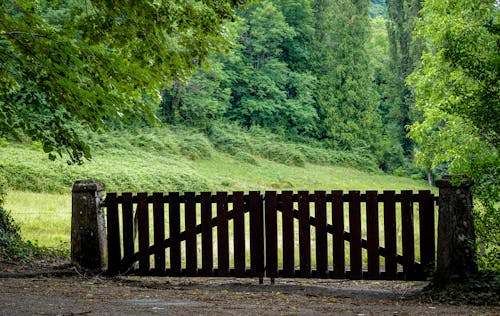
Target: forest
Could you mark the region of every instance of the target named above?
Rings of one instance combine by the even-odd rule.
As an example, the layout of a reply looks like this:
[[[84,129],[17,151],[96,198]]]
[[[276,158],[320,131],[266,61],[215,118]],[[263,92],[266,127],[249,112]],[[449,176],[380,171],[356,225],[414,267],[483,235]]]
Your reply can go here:
[[[498,0],[441,1],[437,0],[277,0],[241,1],[228,0],[175,2],[171,1],[44,1],[2,0],[0,6],[0,134],[2,143],[41,147],[50,159],[67,160],[69,164],[84,164],[92,159],[105,136],[124,134],[134,137],[142,131],[159,130],[196,131],[233,156],[242,154],[229,135],[266,135],[302,151],[294,164],[315,163],[313,157],[335,164],[341,160],[355,168],[427,180],[431,187],[435,179],[445,174],[465,174],[475,181],[475,218],[485,266],[498,268],[500,264],[499,116],[500,12]],[[289,159],[291,155],[278,155],[269,150],[267,157],[272,160]],[[257,148],[244,155],[261,155],[267,148]],[[169,137],[169,132],[159,132],[160,137]],[[13,177],[6,171],[1,171],[3,177]]]

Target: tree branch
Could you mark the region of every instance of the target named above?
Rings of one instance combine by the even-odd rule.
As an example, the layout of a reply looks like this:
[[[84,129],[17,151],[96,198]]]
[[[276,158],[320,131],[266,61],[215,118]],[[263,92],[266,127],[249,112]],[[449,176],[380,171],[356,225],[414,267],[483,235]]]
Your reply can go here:
[[[54,39],[42,34],[36,33],[32,33],[20,31],[13,31],[9,32],[0,32],[0,36],[5,36],[14,37],[18,35],[26,35],[34,37],[38,37],[45,38],[49,40],[53,41],[57,43],[60,43],[60,41]]]

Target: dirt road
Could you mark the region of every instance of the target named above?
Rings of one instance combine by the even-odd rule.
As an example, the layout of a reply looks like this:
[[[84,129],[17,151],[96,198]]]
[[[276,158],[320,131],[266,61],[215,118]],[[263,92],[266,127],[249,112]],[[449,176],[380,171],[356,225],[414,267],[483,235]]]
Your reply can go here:
[[[312,280],[278,279],[274,285],[269,284],[269,279],[261,286],[256,279],[173,278],[129,277],[112,278],[72,276],[58,277],[8,277],[4,275],[0,280],[0,315],[236,315],[240,316],[245,315],[500,315],[500,307],[481,307],[420,303],[416,296],[427,283],[421,282],[378,281]]]

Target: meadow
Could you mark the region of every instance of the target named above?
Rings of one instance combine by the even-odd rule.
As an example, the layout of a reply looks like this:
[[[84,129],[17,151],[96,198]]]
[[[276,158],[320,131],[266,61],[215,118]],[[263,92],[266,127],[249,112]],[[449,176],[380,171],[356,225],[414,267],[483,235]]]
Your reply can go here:
[[[94,158],[81,165],[68,165],[64,159],[49,160],[38,144],[16,144],[3,142],[0,152],[0,175],[5,179],[8,190],[5,207],[21,227],[23,237],[42,246],[69,249],[71,214],[71,187],[75,181],[83,179],[95,179],[103,183],[107,192],[124,192],[215,191],[290,190],[362,190],[429,190],[426,181],[385,174],[373,168],[373,163],[363,164],[364,157],[347,157],[351,153],[330,152],[322,148],[285,142],[263,135],[221,130],[215,135],[207,136],[195,130],[149,129],[140,134],[122,133],[91,134],[94,150]],[[275,155],[271,156],[269,151],[274,151]]]

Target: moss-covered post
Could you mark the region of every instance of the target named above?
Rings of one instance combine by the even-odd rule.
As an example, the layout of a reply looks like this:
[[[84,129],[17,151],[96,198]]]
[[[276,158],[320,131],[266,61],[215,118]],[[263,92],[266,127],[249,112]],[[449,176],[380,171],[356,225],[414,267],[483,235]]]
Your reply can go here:
[[[72,211],[71,234],[71,261],[77,268],[86,272],[97,273],[101,272],[104,267],[104,263],[106,239],[106,235],[104,218],[101,207],[103,185],[95,180],[83,180],[74,183],[72,191]]]
[[[437,257],[437,266],[434,281],[438,284],[444,285],[455,282],[463,282],[478,273],[474,225],[472,211],[473,206],[472,201],[472,187],[473,183],[471,179],[460,176],[446,176],[442,179],[435,182],[439,189],[439,213],[438,234]]]

